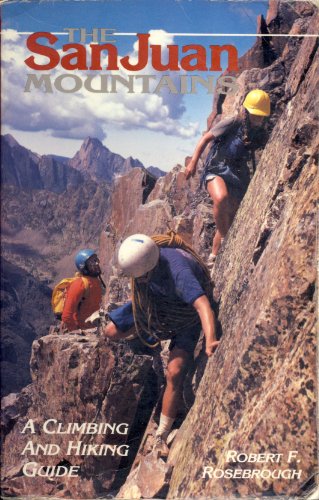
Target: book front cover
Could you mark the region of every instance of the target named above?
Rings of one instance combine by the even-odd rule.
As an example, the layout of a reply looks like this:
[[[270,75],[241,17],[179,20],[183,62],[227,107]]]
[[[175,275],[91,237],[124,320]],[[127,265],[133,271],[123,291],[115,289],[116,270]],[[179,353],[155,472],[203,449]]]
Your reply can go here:
[[[315,111],[318,98],[318,7],[311,1],[250,1],[164,0],[160,3],[143,0],[7,2],[2,5],[2,283],[2,490],[4,497],[35,498],[194,498],[309,497],[316,487],[317,449],[317,402],[315,311],[315,210],[318,185],[316,175],[318,123]],[[78,322],[79,310],[88,307],[93,280],[83,286],[83,295],[71,326],[54,318],[50,299],[56,283],[80,270],[77,258],[83,252],[98,256],[103,294],[99,315],[87,323]],[[118,254],[123,241],[135,234],[137,244],[154,235],[158,261],[142,272],[131,271],[133,285],[120,268]],[[166,454],[157,448],[158,435],[165,436]]]

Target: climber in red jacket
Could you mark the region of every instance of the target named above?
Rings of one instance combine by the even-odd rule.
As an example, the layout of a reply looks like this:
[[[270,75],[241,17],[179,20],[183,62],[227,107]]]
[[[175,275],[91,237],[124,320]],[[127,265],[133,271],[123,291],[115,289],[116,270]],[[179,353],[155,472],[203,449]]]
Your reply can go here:
[[[95,252],[89,249],[79,251],[75,258],[75,263],[77,268],[81,274],[78,278],[73,281],[68,289],[62,315],[62,322],[64,327],[69,331],[80,329],[87,329],[93,326],[89,323],[85,323],[85,319],[89,317],[94,312],[99,309],[102,297],[102,289],[103,283],[100,276],[101,272],[98,258]]]

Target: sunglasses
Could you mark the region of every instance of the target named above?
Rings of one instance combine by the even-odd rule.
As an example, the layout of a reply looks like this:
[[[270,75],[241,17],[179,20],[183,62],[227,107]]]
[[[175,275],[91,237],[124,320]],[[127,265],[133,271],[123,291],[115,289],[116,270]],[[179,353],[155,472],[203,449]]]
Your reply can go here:
[[[98,264],[100,263],[100,261],[98,257],[97,256],[94,256],[90,257],[87,261],[87,263]]]

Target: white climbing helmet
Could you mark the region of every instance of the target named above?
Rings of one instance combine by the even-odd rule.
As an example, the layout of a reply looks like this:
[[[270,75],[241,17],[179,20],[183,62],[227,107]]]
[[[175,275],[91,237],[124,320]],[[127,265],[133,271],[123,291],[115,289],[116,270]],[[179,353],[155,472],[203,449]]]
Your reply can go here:
[[[143,234],[134,234],[125,239],[121,245],[118,254],[118,263],[123,272],[128,276],[135,278],[141,277],[142,276],[153,269],[157,265],[159,258],[159,249],[155,242],[150,237]]]

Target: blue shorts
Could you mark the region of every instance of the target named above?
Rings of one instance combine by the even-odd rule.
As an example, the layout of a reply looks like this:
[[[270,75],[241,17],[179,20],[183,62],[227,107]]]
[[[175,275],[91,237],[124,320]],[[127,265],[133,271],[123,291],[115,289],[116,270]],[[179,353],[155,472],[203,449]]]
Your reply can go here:
[[[208,182],[212,181],[213,180],[217,177],[217,175],[210,173],[205,176],[204,181],[205,188],[207,191],[207,186]]]
[[[132,303],[131,301],[127,303],[108,313],[108,315],[111,320],[121,332],[126,332],[131,329],[135,325],[134,320],[132,307]]]
[[[244,164],[239,167],[234,165],[230,165],[224,160],[205,168],[201,180],[201,187],[204,183],[206,190],[208,182],[218,176],[222,178],[226,184],[227,188],[231,194],[237,198],[242,199],[248,187],[250,179],[250,175],[248,165]]]
[[[176,334],[172,334],[172,339],[170,343],[169,349],[170,351],[176,347],[177,348],[182,349],[188,353],[193,354],[195,348],[198,341],[201,329],[201,325],[199,321],[198,327],[197,325],[191,329],[186,327],[184,330]],[[110,319],[116,326],[119,330],[123,332],[127,332],[130,328],[134,327],[134,320],[132,306],[132,302],[127,302],[129,303],[123,305],[112,311],[108,314]],[[151,339],[147,339],[148,343]]]

